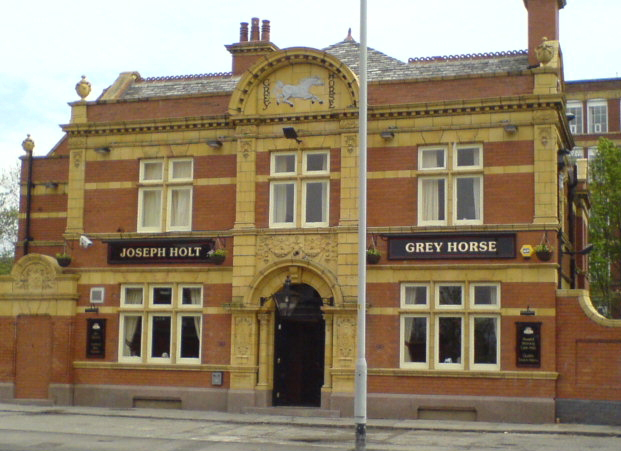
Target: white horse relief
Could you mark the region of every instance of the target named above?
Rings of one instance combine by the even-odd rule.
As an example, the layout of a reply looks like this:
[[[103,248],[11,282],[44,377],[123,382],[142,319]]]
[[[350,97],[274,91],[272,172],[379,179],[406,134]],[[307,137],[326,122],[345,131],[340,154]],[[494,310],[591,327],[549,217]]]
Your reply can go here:
[[[311,93],[309,89],[313,86],[323,86],[324,84],[323,80],[316,76],[315,76],[302,79],[298,85],[286,85],[280,81],[276,82],[277,89],[276,92],[276,101],[278,105],[282,102],[288,104],[292,107],[296,105],[288,99],[296,99],[311,100],[311,104],[317,102],[323,105],[323,100]]]

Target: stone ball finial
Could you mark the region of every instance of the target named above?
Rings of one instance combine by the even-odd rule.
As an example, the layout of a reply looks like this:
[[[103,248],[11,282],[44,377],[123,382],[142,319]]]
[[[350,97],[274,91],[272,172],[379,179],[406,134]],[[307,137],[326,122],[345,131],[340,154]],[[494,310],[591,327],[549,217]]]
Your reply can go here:
[[[543,37],[540,45],[535,48],[535,54],[539,62],[545,65],[549,63],[553,59],[555,52],[555,46],[548,42],[548,37]]]
[[[35,142],[31,139],[30,134],[27,134],[27,138],[22,142],[22,146],[23,150],[27,153],[31,153],[33,150],[35,146]]]
[[[81,80],[76,84],[75,88],[77,93],[83,101],[90,94],[91,90],[91,83],[87,80],[85,75],[82,75]]]

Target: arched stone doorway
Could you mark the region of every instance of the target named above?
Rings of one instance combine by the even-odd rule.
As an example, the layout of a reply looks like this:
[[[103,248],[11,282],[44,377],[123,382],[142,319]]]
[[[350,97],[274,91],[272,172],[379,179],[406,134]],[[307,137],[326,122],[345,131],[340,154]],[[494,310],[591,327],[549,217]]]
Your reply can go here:
[[[283,289],[273,295],[276,301],[274,340],[273,385],[272,400],[273,406],[300,406],[319,407],[321,403],[321,390],[324,383],[325,347],[325,323],[322,312],[322,299],[316,289],[306,283],[292,284],[288,278]],[[296,299],[293,306],[284,300],[285,296]]]

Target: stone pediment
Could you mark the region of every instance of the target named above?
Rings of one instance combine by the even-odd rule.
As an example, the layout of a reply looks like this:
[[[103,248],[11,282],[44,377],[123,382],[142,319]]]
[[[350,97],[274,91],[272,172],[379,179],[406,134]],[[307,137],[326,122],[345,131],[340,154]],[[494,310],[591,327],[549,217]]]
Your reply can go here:
[[[264,115],[317,114],[357,107],[358,89],[358,80],[356,75],[337,58],[324,52],[306,48],[295,48],[279,51],[263,59],[248,70],[240,80],[229,104],[229,111],[234,117],[241,114],[251,116]]]

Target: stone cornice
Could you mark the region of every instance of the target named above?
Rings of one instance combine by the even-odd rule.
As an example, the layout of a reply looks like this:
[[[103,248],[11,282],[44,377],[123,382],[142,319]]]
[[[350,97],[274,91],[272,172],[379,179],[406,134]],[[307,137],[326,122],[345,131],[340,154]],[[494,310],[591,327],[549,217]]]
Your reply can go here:
[[[178,119],[153,119],[146,121],[99,122],[63,125],[62,129],[71,136],[116,135],[120,134],[166,132],[190,130],[221,129],[233,129],[234,127],[251,125],[256,126],[294,122],[298,123],[305,122],[337,120],[358,120],[358,110],[353,108],[349,110],[345,110],[295,114],[234,117],[227,115],[212,117],[194,117]],[[369,106],[369,118],[373,120],[414,118],[419,117],[431,117],[495,113],[507,113],[550,109],[561,111],[564,105],[562,95],[545,96],[519,96],[504,98],[479,99],[471,102],[465,101],[394,105]]]

